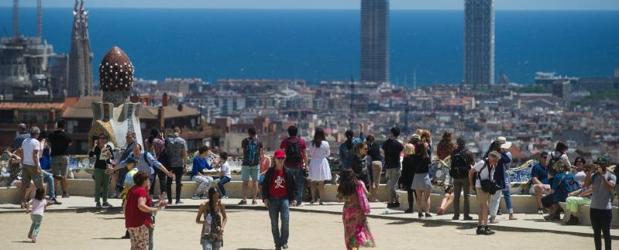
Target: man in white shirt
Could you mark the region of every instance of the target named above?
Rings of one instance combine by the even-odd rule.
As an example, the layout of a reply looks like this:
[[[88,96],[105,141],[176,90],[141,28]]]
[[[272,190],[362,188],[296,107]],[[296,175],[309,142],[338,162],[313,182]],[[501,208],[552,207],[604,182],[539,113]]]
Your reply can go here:
[[[43,188],[43,184],[41,176],[41,172],[39,162],[40,154],[40,143],[37,138],[39,137],[40,133],[40,129],[37,127],[31,127],[31,137],[24,139],[21,146],[22,160],[22,183],[21,188],[22,206],[26,207],[25,206],[28,200],[26,196],[26,191],[30,185],[31,181],[33,181],[37,189]]]
[[[469,186],[476,188],[477,198],[479,205],[479,214],[478,225],[476,233],[478,235],[493,235],[495,232],[488,228],[489,199],[492,194],[483,190],[481,182],[487,180],[494,181],[494,174],[501,156],[499,152],[493,151],[489,153],[489,154],[487,159],[478,162],[469,172]]]

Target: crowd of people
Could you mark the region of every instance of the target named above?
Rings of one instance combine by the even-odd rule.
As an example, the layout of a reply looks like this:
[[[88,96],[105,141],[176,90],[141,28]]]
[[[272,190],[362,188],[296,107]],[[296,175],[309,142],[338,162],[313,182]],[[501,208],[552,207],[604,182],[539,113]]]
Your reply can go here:
[[[404,213],[413,213],[416,199],[418,218],[431,218],[431,195],[437,184],[435,168],[439,166],[448,169],[448,175],[441,180],[443,199],[436,213],[440,215],[446,214],[452,206],[454,220],[460,220],[460,200],[463,200],[462,212],[464,221],[473,220],[470,209],[470,195],[475,193],[479,205],[477,235],[491,235],[495,233],[488,225],[497,222],[502,196],[511,221],[516,219],[512,203],[508,171],[512,166],[511,143],[504,137],[497,137],[477,162],[463,138],[454,139],[451,133],[445,131],[433,152],[431,131],[420,129],[408,138],[401,138],[400,128],[393,127],[387,140],[380,145],[373,135],[357,136],[350,130],[345,133],[346,139],[339,147],[338,197],[344,202],[343,221],[345,228],[345,244],[348,249],[375,246],[374,240],[367,223],[370,201],[379,201],[378,190],[383,176],[386,183],[388,208],[400,208],[400,199],[397,190],[406,190],[408,206]],[[93,163],[94,199],[96,208],[111,208],[108,197],[110,183],[116,187],[112,196],[122,198],[127,230],[125,237],[131,239],[132,249],[153,249],[153,234],[156,212],[170,203],[181,204],[182,178],[188,171],[192,181],[198,184],[192,199],[209,199],[200,208],[196,221],[203,225],[201,243],[205,249],[220,249],[223,245],[223,231],[227,218],[221,200],[227,198],[226,185],[232,178],[227,152],[213,152],[208,146],[201,146],[192,158],[188,157],[187,143],[180,135],[180,128],[163,132],[154,129],[143,143],[137,142],[135,133],[127,132],[126,145],[120,150],[115,148],[104,132],[97,136],[89,153]],[[329,159],[331,151],[323,129],[317,128],[309,144],[299,136],[298,127],[290,126],[287,135],[271,158],[267,153],[254,128],[248,129],[248,137],[242,140],[242,199],[240,205],[248,204],[248,197],[255,206],[260,198],[269,211],[275,249],[288,249],[290,206],[303,206],[304,201],[323,206],[325,197],[325,183],[334,179]],[[541,152],[531,167],[531,179],[526,188],[533,196],[540,214],[547,213],[546,220],[560,220],[562,212],[567,225],[579,224],[582,205],[589,205],[596,249],[601,249],[603,236],[606,248],[610,249],[610,229],[616,174],[607,168],[612,165],[608,157],[602,156],[588,164],[585,158],[577,157],[572,165],[567,155],[568,145],[559,141],[551,152]],[[68,150],[72,142],[64,129],[64,123],[61,119],[57,124],[57,129],[50,133],[20,123],[12,148],[5,151],[3,156],[10,162],[12,170],[16,166],[21,169],[21,206],[32,211],[32,224],[28,237],[35,242],[46,206],[59,203],[55,188],[59,182],[63,198],[67,198]],[[155,194],[156,179],[159,178],[159,193]],[[191,172],[186,169],[189,160],[193,161]],[[171,186],[174,180],[176,189],[173,195]],[[304,197],[307,188],[311,197]]]

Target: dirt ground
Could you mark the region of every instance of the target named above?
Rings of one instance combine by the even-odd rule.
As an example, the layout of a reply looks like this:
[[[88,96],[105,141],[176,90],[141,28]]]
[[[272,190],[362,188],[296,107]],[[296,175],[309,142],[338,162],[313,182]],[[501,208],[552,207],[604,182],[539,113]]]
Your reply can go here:
[[[370,219],[370,227],[376,239],[377,249],[401,250],[424,249],[492,249],[559,249],[563,250],[574,249],[593,249],[593,238],[547,233],[530,233],[498,231],[495,236],[477,236],[473,229],[447,225],[439,226],[407,221]],[[26,237],[30,224],[30,217],[25,214],[0,214],[0,250],[17,249],[129,249],[130,241],[120,239],[124,232],[124,220],[120,214],[67,213],[47,213],[43,220],[40,236],[36,244],[30,243]],[[340,215],[293,212],[291,216],[291,230],[289,244],[290,249],[345,249],[343,242],[343,228]],[[273,249],[269,220],[267,211],[243,210],[228,210],[229,219],[224,238],[224,249],[254,250]],[[196,211],[168,209],[158,214],[155,236],[155,249],[201,249],[199,242],[200,225],[195,224]],[[613,241],[617,247],[619,242]]]

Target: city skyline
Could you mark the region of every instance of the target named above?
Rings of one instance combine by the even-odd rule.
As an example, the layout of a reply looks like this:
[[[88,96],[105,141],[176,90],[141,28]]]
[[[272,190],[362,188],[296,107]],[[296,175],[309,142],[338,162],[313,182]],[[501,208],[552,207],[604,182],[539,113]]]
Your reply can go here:
[[[350,9],[359,9],[360,0],[347,0],[333,1],[325,0],[303,1],[271,0],[262,0],[259,4],[251,0],[212,0],[207,2],[196,0],[185,0],[181,2],[173,2],[162,0],[135,0],[130,2],[121,0],[91,0],[86,3],[93,8],[204,8],[229,9]],[[502,0],[496,4],[496,10],[619,10],[619,2],[612,0],[593,0],[589,1],[573,0],[547,0],[542,2],[531,0]],[[446,10],[464,10],[464,1],[440,0],[419,2],[417,1],[413,2],[406,0],[391,0],[391,10],[419,9]],[[64,8],[72,6],[72,1],[58,0],[47,0],[43,1],[44,7],[60,7]],[[19,4],[25,7],[35,7],[36,1],[30,0],[22,0]],[[0,3],[0,7],[10,7],[13,1],[5,1]]]

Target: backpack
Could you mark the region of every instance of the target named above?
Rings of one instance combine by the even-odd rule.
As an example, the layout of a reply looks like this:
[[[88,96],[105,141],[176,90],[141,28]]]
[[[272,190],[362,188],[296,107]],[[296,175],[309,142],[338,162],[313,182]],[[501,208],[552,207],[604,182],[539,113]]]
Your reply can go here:
[[[570,174],[569,174],[565,176],[564,180],[566,184],[568,193],[571,193],[580,189],[581,188],[578,182],[575,180],[574,175]]]
[[[548,163],[549,171],[552,175],[554,175],[560,172],[561,172],[561,168],[563,163],[561,160],[561,154],[557,154],[559,155],[557,156],[556,152],[554,152],[550,154],[550,159]]]
[[[449,172],[451,177],[458,179],[467,177],[470,169],[470,166],[467,164],[465,152],[463,151],[452,155],[451,163],[451,167]]]
[[[260,156],[258,151],[259,149],[259,145],[258,141],[254,138],[249,138],[246,140],[245,151],[245,157],[243,165],[250,166],[256,166],[260,164]]]
[[[293,165],[300,164],[302,160],[302,156],[299,147],[299,141],[296,141],[288,140],[287,148],[285,149],[286,159],[288,163]]]

